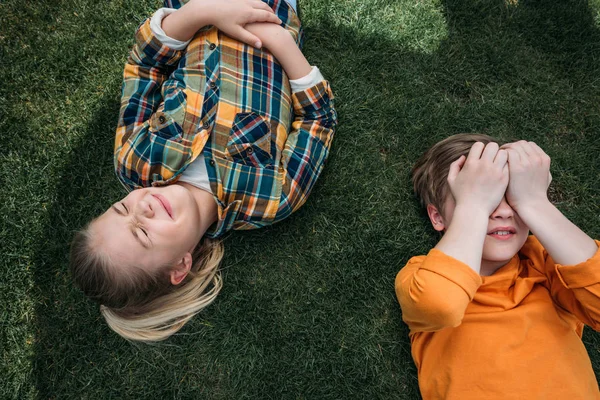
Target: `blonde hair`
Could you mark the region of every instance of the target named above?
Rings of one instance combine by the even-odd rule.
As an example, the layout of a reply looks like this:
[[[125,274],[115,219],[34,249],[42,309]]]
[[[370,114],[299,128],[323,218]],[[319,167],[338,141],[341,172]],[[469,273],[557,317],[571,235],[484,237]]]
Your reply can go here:
[[[75,283],[86,295],[100,304],[100,311],[110,328],[126,339],[135,341],[152,342],[164,340],[176,332],[195,315],[214,301],[222,287],[222,280],[218,267],[223,257],[224,249],[221,241],[204,238],[196,247],[192,255],[193,266],[181,285],[172,285],[168,277],[169,266],[157,269],[157,273],[153,275],[139,268],[132,268],[130,273],[118,272],[110,257],[100,251],[94,251],[89,226],[76,234],[72,242],[70,260],[72,277]]]
[[[463,155],[467,156],[473,144],[477,142],[481,142],[486,145],[491,142],[495,142],[502,145],[503,143],[494,138],[484,134],[471,134],[463,133],[451,136],[435,144],[424,153],[419,159],[414,166],[411,173],[414,192],[419,199],[423,207],[432,204],[441,212],[443,212],[443,205],[449,193],[449,186],[447,180],[449,169],[451,164]]]

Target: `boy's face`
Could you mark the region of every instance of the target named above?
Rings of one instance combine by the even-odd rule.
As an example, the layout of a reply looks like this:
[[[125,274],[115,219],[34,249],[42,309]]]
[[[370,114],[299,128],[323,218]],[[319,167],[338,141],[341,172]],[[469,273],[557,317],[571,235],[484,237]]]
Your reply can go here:
[[[487,233],[483,248],[481,268],[481,275],[491,275],[499,268],[508,263],[511,259],[523,246],[529,234],[529,229],[514,210],[510,206],[504,197],[501,202],[491,215],[489,215]],[[455,207],[455,200],[450,194],[445,201],[443,212],[436,215],[429,212],[430,218],[435,230],[444,231],[448,228],[452,219]]]

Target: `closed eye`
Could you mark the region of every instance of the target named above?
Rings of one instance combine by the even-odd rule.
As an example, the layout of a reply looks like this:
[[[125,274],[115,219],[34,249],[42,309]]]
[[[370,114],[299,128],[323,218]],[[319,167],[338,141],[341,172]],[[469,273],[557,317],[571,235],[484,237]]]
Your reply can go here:
[[[139,226],[138,226],[132,230],[132,232],[135,238],[143,247],[147,249],[150,248],[150,243],[151,245],[147,231]],[[138,230],[142,232],[146,238],[142,239],[138,234]]]

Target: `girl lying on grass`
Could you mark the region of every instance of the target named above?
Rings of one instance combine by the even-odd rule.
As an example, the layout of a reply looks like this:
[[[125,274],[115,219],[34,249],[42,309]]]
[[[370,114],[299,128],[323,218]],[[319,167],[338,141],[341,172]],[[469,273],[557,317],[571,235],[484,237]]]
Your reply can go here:
[[[177,0],[167,0],[164,6],[138,28],[135,43],[125,67],[120,115],[115,142],[114,162],[117,176],[130,193],[76,235],[71,246],[71,268],[74,281],[89,297],[101,304],[101,312],[112,329],[129,340],[155,341],[164,339],[177,331],[194,315],[213,301],[223,284],[217,269],[223,255],[223,244],[215,239],[232,229],[254,229],[280,221],[298,209],[306,200],[323,167],[333,136],[336,120],[330,87],[316,67],[311,67],[301,52],[302,28],[294,9],[283,0],[192,0],[183,5]]]

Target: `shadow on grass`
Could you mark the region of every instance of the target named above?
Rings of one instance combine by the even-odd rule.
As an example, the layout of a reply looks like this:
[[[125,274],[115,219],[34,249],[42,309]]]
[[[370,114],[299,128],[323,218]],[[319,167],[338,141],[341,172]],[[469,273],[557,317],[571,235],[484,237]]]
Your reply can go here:
[[[216,370],[188,357],[199,346],[182,338],[175,339],[183,348],[158,347],[169,371],[143,363],[148,352],[138,351],[109,332],[96,307],[72,288],[66,267],[69,241],[73,233],[120,195],[120,189],[112,170],[112,142],[119,102],[112,96],[105,96],[63,171],[34,262],[35,286],[43,301],[37,305],[35,373],[40,398],[53,398],[162,397],[190,397],[198,394],[199,388],[186,380],[187,374],[204,373],[222,386],[208,392],[214,398],[225,398],[230,391],[240,398],[297,397],[303,394],[310,398],[417,398],[418,388],[407,332],[393,297],[393,277],[401,265],[389,260],[406,260],[415,250],[426,251],[432,243],[417,243],[418,234],[397,232],[399,226],[421,229],[416,206],[401,199],[409,198],[408,170],[418,155],[429,145],[452,133],[480,131],[508,139],[521,136],[551,145],[556,140],[562,147],[569,136],[559,136],[564,117],[578,130],[585,131],[575,149],[594,148],[595,133],[584,129],[587,122],[556,115],[563,101],[573,110],[571,102],[581,100],[576,109],[594,119],[594,102],[598,92],[586,82],[598,76],[600,36],[586,1],[516,1],[457,1],[443,1],[449,35],[433,54],[417,53],[376,34],[366,35],[333,23],[324,15],[307,24],[306,52],[311,59],[319,60],[337,95],[340,124],[335,147],[321,186],[307,206],[289,221],[262,233],[246,233],[227,244],[229,253],[243,250],[242,237],[262,237],[260,244],[268,245],[279,233],[296,228],[307,235],[315,212],[324,213],[333,223],[350,231],[344,254],[322,254],[322,259],[332,265],[346,261],[357,279],[328,274],[328,284],[347,296],[327,300],[341,307],[316,309],[313,321],[302,342],[285,343],[263,323],[254,321],[264,343],[245,343],[261,356],[241,363],[250,366],[247,371]],[[326,342],[325,334],[338,335],[336,327],[347,327],[352,320],[361,326],[345,328],[343,341],[352,351],[323,353],[318,341],[302,349],[311,336]],[[595,370],[599,371],[598,334],[586,332],[586,342]],[[236,359],[218,353],[228,344],[202,350],[232,369]],[[238,304],[234,314],[255,315],[262,303]],[[245,265],[257,265],[261,251],[246,248]],[[233,332],[206,332],[206,340],[216,343],[235,339],[221,337]],[[361,225],[356,217],[372,210],[372,226]],[[555,95],[577,87],[576,99]],[[392,317],[376,327],[375,320],[389,311]],[[225,317],[230,310],[215,310],[215,318]],[[323,210],[315,198],[335,207]],[[247,268],[237,268],[233,273],[248,274]],[[363,313],[364,304],[377,304]],[[370,200],[376,192],[381,203]],[[412,219],[404,220],[406,213],[414,213]]]
[[[34,363],[34,373],[40,398],[58,398],[71,395],[77,397],[77,390],[90,383],[88,373],[72,368],[85,351],[96,351],[103,340],[98,332],[107,333],[99,323],[100,316],[96,305],[84,300],[82,295],[74,290],[68,271],[69,243],[75,231],[81,228],[92,218],[98,215],[109,203],[109,199],[114,197],[118,188],[112,168],[112,146],[119,107],[118,97],[106,95],[99,103],[100,107],[94,114],[80,140],[72,149],[58,185],[55,189],[55,200],[49,209],[48,222],[38,242],[39,246],[33,262],[35,269],[32,273],[41,302],[36,305],[36,357]],[[74,378],[76,383],[69,391],[57,393],[58,386],[64,390]],[[93,362],[86,366],[93,368]]]

